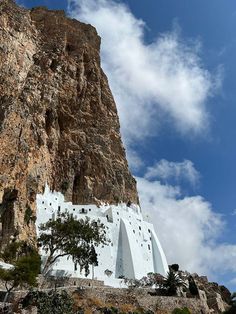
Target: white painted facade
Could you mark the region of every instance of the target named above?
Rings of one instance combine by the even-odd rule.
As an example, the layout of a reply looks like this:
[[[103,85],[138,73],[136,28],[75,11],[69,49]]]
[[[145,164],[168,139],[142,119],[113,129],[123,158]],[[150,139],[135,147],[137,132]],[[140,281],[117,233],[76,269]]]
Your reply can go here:
[[[104,281],[106,285],[117,286],[118,278],[121,277],[140,279],[148,273],[153,272],[166,275],[168,268],[165,256],[152,224],[147,221],[147,217],[144,218],[139,206],[135,205],[128,206],[124,204],[116,205],[103,205],[99,207],[95,205],[74,205],[70,202],[65,202],[64,197],[61,193],[55,192],[51,192],[47,186],[43,195],[37,195],[37,219],[36,223],[38,235],[39,233],[38,225],[46,222],[51,218],[56,217],[58,210],[62,212],[67,211],[79,219],[88,217],[92,220],[98,220],[106,226],[106,235],[109,241],[108,245],[100,245],[96,250],[98,257],[98,266],[90,269],[90,275],[86,278],[92,278]],[[54,264],[52,271],[61,274],[65,273],[74,277],[84,277],[84,273],[79,270],[74,271],[74,264],[70,258],[63,257]],[[111,276],[106,275],[106,269],[112,272]],[[42,256],[46,253],[41,252]]]

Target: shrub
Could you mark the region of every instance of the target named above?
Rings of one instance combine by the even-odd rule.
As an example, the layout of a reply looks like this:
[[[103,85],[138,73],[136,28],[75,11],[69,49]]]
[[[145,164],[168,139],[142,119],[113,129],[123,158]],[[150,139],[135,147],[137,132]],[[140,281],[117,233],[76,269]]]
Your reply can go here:
[[[48,293],[47,293],[40,291],[30,291],[22,301],[21,303],[23,308],[27,308],[29,306],[33,305],[37,307],[37,313],[40,314],[52,314],[50,313],[59,314],[72,314],[74,313],[73,306],[74,304],[72,299],[70,295],[64,290],[61,291],[61,293],[52,290]]]

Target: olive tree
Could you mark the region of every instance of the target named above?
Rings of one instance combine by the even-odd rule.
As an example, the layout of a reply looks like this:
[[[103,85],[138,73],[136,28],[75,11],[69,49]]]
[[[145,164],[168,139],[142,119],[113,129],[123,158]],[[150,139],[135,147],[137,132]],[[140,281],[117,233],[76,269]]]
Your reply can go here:
[[[71,214],[65,212],[63,213],[58,213],[56,219],[51,219],[47,222],[40,225],[40,235],[38,241],[39,245],[47,254],[45,263],[42,272],[45,276],[50,270],[52,265],[61,257],[66,256],[71,257],[75,265],[79,265],[81,270],[85,270],[86,277],[89,273],[89,265],[97,266],[98,264],[96,251],[95,249],[98,245],[107,243],[105,227],[100,221],[89,220],[89,218],[81,219],[77,219]]]

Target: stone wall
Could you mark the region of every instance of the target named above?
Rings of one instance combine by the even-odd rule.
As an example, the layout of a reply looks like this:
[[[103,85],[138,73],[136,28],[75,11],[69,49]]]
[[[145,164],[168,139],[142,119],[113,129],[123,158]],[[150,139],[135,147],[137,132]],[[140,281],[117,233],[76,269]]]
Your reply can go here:
[[[148,293],[151,289],[137,289],[133,290],[129,289],[117,289],[105,287],[98,287],[95,289],[87,288],[77,292],[77,294],[80,294],[80,297],[85,299],[87,298],[99,301],[107,306],[113,306],[118,308],[122,305],[129,305],[133,306],[137,309],[142,308],[146,310],[150,310],[156,313],[159,311],[165,312],[168,314],[172,312],[176,308],[181,308],[186,307],[190,309],[192,314],[206,314],[210,313],[209,309],[206,303],[199,299],[195,298],[172,297],[160,296],[153,296]]]

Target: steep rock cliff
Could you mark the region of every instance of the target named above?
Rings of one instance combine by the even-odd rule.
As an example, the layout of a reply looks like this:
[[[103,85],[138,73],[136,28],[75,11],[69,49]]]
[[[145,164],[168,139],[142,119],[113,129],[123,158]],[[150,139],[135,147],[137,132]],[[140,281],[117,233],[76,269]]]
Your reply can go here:
[[[46,181],[52,190],[61,191],[69,202],[80,204],[107,202],[111,203],[126,202],[138,202],[136,183],[129,171],[120,135],[120,127],[115,103],[109,87],[107,79],[100,66],[100,39],[94,27],[67,18],[63,11],[50,11],[45,8],[37,8],[30,11],[19,7],[12,0],[1,0],[0,5],[0,200],[2,216],[2,225],[3,242],[7,242],[12,235],[21,239],[34,238],[35,196],[43,191]]]

